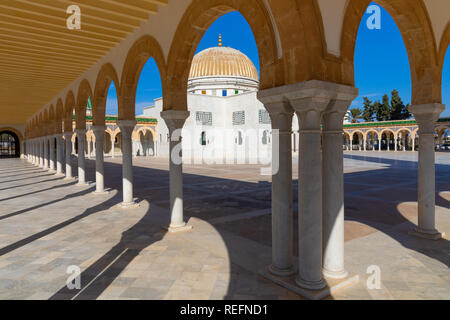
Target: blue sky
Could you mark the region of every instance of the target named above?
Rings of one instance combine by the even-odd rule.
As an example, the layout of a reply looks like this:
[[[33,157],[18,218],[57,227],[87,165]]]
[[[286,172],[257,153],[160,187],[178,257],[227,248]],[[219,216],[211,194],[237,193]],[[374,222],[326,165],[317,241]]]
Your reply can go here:
[[[371,101],[380,100],[385,93],[389,94],[394,89],[398,90],[405,104],[410,103],[411,99],[411,80],[408,57],[401,35],[394,21],[385,10],[381,7],[381,29],[369,30],[366,25],[367,20],[371,14],[365,14],[360,24],[355,51],[355,82],[360,91],[360,96],[353,102],[352,107],[361,107],[363,98],[366,95]],[[205,34],[197,49],[197,52],[218,45],[218,36],[222,33],[223,45],[232,47],[241,51],[251,59],[259,71],[259,60],[258,51],[251,28],[241,14],[237,12],[232,12],[223,16],[214,22]],[[143,107],[154,104],[153,100],[162,96],[161,82],[159,72],[154,60],[150,59],[143,69],[138,86],[136,98],[136,115],[143,114]],[[443,103],[450,105],[450,52],[447,52],[443,75]],[[117,107],[115,87],[111,86],[108,96],[107,107],[107,114],[117,114]],[[450,117],[450,106],[441,115]]]

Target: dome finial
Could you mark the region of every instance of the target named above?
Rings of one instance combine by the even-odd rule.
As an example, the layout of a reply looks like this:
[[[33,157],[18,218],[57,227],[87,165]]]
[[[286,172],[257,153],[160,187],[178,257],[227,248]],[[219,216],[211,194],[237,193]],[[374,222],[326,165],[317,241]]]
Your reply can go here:
[[[222,37],[220,33],[219,36],[219,42],[218,46],[221,47],[222,47]]]

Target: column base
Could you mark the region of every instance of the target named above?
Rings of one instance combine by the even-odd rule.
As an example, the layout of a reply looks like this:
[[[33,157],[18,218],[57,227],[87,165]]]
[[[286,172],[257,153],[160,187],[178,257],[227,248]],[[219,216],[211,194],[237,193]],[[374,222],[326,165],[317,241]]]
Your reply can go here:
[[[76,185],[76,186],[81,187],[86,187],[90,185],[88,182],[78,182]]]
[[[326,281],[323,279],[319,280],[321,281],[317,281],[311,282],[313,281],[308,281],[301,279],[298,275],[295,279],[295,283],[300,287],[304,289],[311,290],[319,290],[324,289],[327,285]]]
[[[77,180],[73,177],[66,177],[62,180],[67,181],[72,181]]]
[[[347,277],[348,277],[348,273],[346,270],[338,271],[332,271],[325,269],[323,269],[323,273],[325,277],[332,279],[343,279]]]
[[[178,233],[190,231],[194,228],[190,225],[186,225],[188,224],[184,223],[181,225],[175,225],[163,226],[163,229],[167,230],[170,233]]]
[[[431,240],[438,240],[442,239],[445,235],[445,233],[442,233],[436,230],[425,230],[418,227],[408,232],[409,236],[410,235],[421,238]]]
[[[295,276],[285,277],[280,277],[273,274],[269,271],[269,268],[265,268],[265,269],[259,272],[260,275],[269,280],[307,299],[312,300],[320,300],[325,298],[349,287],[354,285],[359,282],[359,275],[355,275],[349,276],[343,279],[334,279],[326,277],[324,279],[325,286],[321,289],[317,290],[313,290],[300,287],[298,285],[296,282]]]
[[[140,207],[140,203],[139,203],[136,198],[134,201],[130,202],[123,202],[118,205],[120,209],[132,209]]]
[[[94,191],[93,194],[96,195],[107,195],[111,193],[111,190],[110,189],[106,189],[102,191]]]
[[[276,276],[282,277],[286,277],[291,276],[296,274],[296,271],[294,267],[292,266],[291,268],[285,269],[280,269],[272,265],[271,264],[268,268],[268,272]]]

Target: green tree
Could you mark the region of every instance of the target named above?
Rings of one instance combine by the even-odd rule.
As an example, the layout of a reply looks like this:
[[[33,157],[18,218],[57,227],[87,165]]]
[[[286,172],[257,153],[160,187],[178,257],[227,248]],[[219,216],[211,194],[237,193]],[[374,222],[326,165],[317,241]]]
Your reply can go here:
[[[376,105],[376,117],[378,121],[389,121],[390,119],[390,111],[389,96],[386,94],[383,96],[382,103],[379,103],[379,101]]]
[[[375,114],[374,110],[374,106],[372,105],[372,101],[371,101],[366,97],[364,97],[363,109],[362,116],[361,118],[367,122],[372,122],[374,119]]]
[[[394,89],[391,94],[391,103],[390,120],[405,120],[411,118],[411,115],[409,111],[407,106],[405,106],[402,100],[399,95],[398,91]]]
[[[350,118],[352,123],[357,123],[360,118],[361,120],[361,116],[362,114],[361,109],[357,108],[352,108],[354,109],[350,109]]]

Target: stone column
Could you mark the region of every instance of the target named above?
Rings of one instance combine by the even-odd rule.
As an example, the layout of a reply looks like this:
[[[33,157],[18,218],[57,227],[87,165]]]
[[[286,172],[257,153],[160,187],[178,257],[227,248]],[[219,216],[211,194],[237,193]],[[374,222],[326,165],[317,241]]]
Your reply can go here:
[[[33,165],[34,163],[34,156],[35,152],[34,147],[35,149],[34,140],[31,140],[30,143],[30,160]]]
[[[72,153],[74,153],[76,149],[75,147],[75,143],[76,142],[72,141],[72,148],[71,146]]]
[[[193,227],[187,225],[184,221],[183,212],[183,180],[182,157],[182,141],[181,132],[185,122],[190,114],[188,111],[169,110],[161,112],[161,117],[164,119],[169,130],[170,142],[169,146],[170,162],[170,203],[171,221],[167,231],[172,232],[179,232],[189,230]]]
[[[445,110],[445,105],[435,103],[434,104],[414,105],[409,108],[419,125],[419,154],[418,158],[419,163],[418,174],[418,227],[410,233],[423,238],[437,240],[442,238],[442,234],[435,228],[435,140],[434,136],[436,123],[441,113]]]
[[[324,288],[326,284],[322,275],[322,165],[320,125],[322,112],[325,111],[328,104],[328,100],[318,102],[311,98],[293,100],[293,106],[297,114],[299,121],[299,152],[301,156],[299,159],[299,193],[298,197],[299,209],[299,271],[296,281],[299,286],[308,289],[320,289]]]
[[[344,279],[347,275],[344,266],[344,177],[343,152],[340,143],[343,127],[343,120],[348,109],[353,99],[357,97],[358,93],[358,89],[351,87],[347,87],[346,90],[338,95],[339,100],[332,100],[324,114],[323,119],[323,143],[322,147],[323,161],[323,191],[322,189],[323,198],[323,274],[329,278]]]
[[[351,136],[350,139],[350,150],[348,151],[353,151],[353,136]]]
[[[62,134],[57,134],[56,136],[55,134],[56,142],[56,170],[57,174],[62,174],[63,172],[63,147],[62,142],[63,144]]]
[[[92,158],[91,157],[91,141],[89,140],[87,141],[88,147],[87,145],[88,149],[88,159]]]
[[[133,197],[133,178],[132,155],[132,147],[131,145],[132,133],[136,124],[136,120],[121,120],[117,122],[122,134],[122,157],[123,189],[123,201],[121,206],[125,208],[136,207],[137,205]]]
[[[366,151],[366,144],[367,142],[365,138],[363,136],[363,151]]]
[[[382,150],[382,141],[381,137],[378,141],[378,151],[381,152]]]
[[[78,140],[78,186],[85,186],[87,185],[86,181],[85,172],[85,136],[86,134],[84,129],[77,129],[76,132]]]
[[[35,160],[34,164],[37,166],[39,166],[39,162],[40,144],[38,137],[36,140],[35,138],[34,145],[34,152],[35,152],[34,156]]]
[[[49,160],[48,143],[48,137],[44,137],[46,138],[43,138],[43,169],[48,170],[49,166]]]
[[[111,141],[112,144],[111,153],[112,158],[115,158],[115,141],[113,138]]]
[[[49,149],[50,149],[49,153],[50,153],[49,157],[50,161],[49,162],[49,171],[54,172],[55,172],[55,148],[54,141],[55,137],[54,135],[49,137]]]
[[[415,137],[416,139],[415,135],[412,139],[412,152],[416,151],[415,150]]]
[[[397,152],[398,151],[398,147],[397,142],[398,144],[398,139],[396,138],[394,138],[394,146],[395,144],[394,151]]]
[[[92,129],[94,133],[95,137],[96,151],[96,193],[105,193],[104,184],[104,158],[103,149],[104,133],[106,129],[106,126],[93,126]]]
[[[34,164],[35,164],[35,142],[33,139],[31,142],[31,163]]]
[[[73,133],[71,132],[65,132],[64,134],[66,146],[66,154],[65,158],[66,166],[66,179],[71,179],[73,178],[72,171],[72,157],[71,159],[72,151],[72,141],[71,141]]]
[[[295,274],[293,255],[293,201],[292,178],[292,128],[293,110],[289,103],[283,99],[283,94],[277,94],[270,89],[258,92],[258,99],[264,104],[270,115],[272,127],[272,262],[269,267],[269,271],[274,274],[280,276],[287,276]]]
[[[45,163],[44,159],[45,155],[44,151],[45,139],[42,137],[40,140],[40,167],[43,168],[44,168],[44,163]]]

